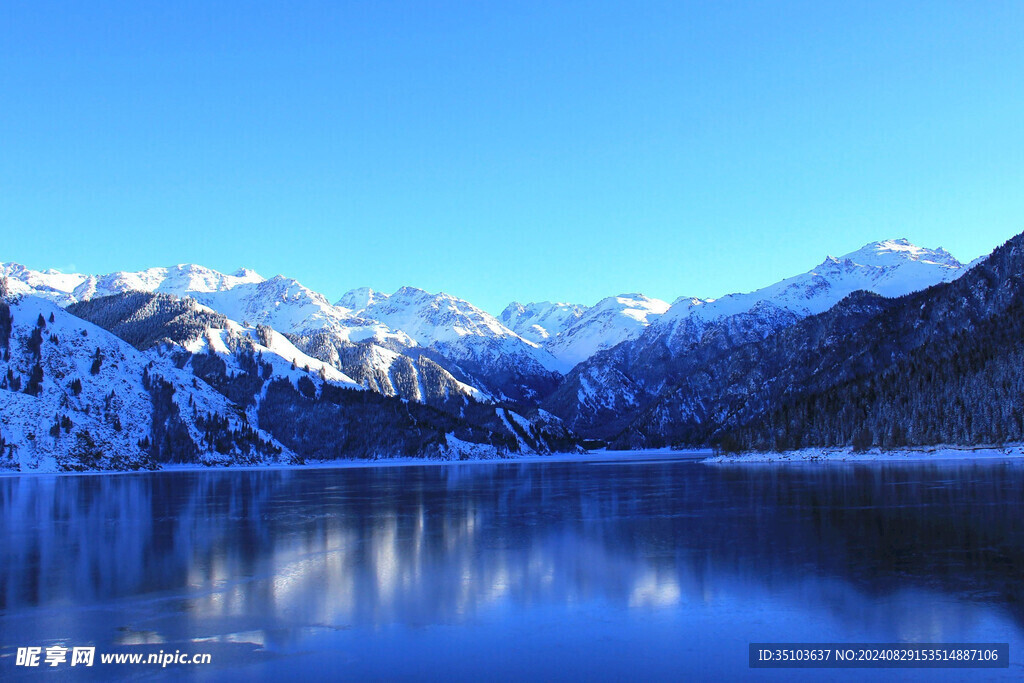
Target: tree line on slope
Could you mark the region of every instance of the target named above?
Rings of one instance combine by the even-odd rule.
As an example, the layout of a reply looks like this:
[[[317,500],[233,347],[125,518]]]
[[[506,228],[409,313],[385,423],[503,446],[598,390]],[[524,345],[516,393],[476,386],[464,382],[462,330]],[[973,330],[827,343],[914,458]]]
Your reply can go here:
[[[1024,286],[1024,236],[1016,236],[955,281],[892,300],[864,292],[855,293],[830,310],[774,332],[765,339],[701,358],[702,364],[669,388],[616,440],[615,447],[662,445],[689,446],[719,444],[728,449],[749,448],[785,449],[806,446],[889,446],[946,443],[981,444],[1021,439],[1022,404],[1019,343]]]

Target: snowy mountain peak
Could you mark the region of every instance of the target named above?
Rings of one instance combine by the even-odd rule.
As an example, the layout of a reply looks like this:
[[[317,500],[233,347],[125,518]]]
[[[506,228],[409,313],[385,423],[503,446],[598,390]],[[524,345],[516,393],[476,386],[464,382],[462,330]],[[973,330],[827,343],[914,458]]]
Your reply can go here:
[[[13,262],[0,263],[0,277],[7,277],[15,280],[26,281],[34,276],[49,276],[60,275],[59,271],[51,269],[42,272],[30,270],[25,266],[19,263]]]
[[[502,323],[524,338],[536,343],[540,343],[557,336],[581,318],[589,308],[578,304],[545,301],[525,304],[517,302],[510,303],[499,316]]]
[[[549,350],[560,360],[570,367],[602,350],[608,349],[626,340],[638,337],[650,323],[670,309],[669,303],[637,293],[626,293],[602,299],[594,306],[581,314],[577,321],[566,328],[548,345]]]
[[[340,310],[346,310],[345,304],[351,304],[362,318],[375,321],[406,334],[420,346],[428,347],[463,366],[505,377],[535,376],[547,383],[549,371],[564,369],[557,359],[538,344],[521,336],[501,323],[498,319],[467,301],[443,292],[435,294],[406,285],[389,296],[378,296],[368,290],[356,290],[342,298]],[[523,394],[522,388],[506,387],[516,394]],[[496,390],[510,396],[503,388]]]
[[[517,301],[513,301],[506,306],[498,317],[504,322],[509,321],[526,313],[528,309],[525,305]],[[540,306],[551,302],[542,302],[544,303],[528,304],[531,306]]]
[[[366,287],[350,290],[333,304],[322,295],[281,274],[267,280],[251,269],[241,268],[228,275],[194,264],[101,275],[62,274],[56,271],[37,272],[15,263],[0,264],[0,276],[8,276],[11,293],[31,292],[62,305],[126,291],[156,292],[190,297],[235,321],[270,326],[281,332],[308,338],[323,332],[342,345],[371,340],[397,348],[428,347],[458,362],[523,353],[549,369],[564,370],[597,352],[642,335],[649,326],[675,328],[677,322],[692,321],[684,328],[694,333],[713,320],[764,310],[766,319],[778,320],[781,314],[801,316],[822,312],[849,294],[862,288],[891,298],[958,277],[966,268],[945,250],[918,247],[905,238],[875,241],[841,257],[830,256],[812,270],[750,293],[732,294],[716,299],[678,298],[672,305],[633,291],[609,297],[590,307],[567,303],[512,303],[496,318],[459,297],[406,286],[389,295]]]
[[[956,269],[962,268],[963,264],[941,247],[932,249],[917,246],[905,238],[899,238],[870,243],[861,248],[842,257],[838,260],[851,262],[859,265],[887,267],[910,261]]]
[[[70,292],[84,281],[87,277],[77,274],[65,274],[52,269],[43,272],[31,270],[18,262],[0,263],[0,277],[7,278],[9,291],[14,294],[20,294],[33,293],[62,305],[72,302]]]
[[[179,264],[171,268],[159,268],[142,271],[154,281],[162,279],[156,287],[166,292],[181,295],[187,292],[208,292],[223,291],[239,284],[234,276],[226,275],[205,267],[194,264]]]
[[[242,267],[231,273],[232,277],[249,282],[259,282],[265,280],[262,276],[254,270]]]
[[[306,287],[293,278],[276,274],[273,278],[257,283],[255,288],[264,302],[270,302],[276,307],[283,303],[303,305],[313,305],[323,308],[331,308],[328,300],[321,294]]]
[[[451,341],[462,337],[473,336],[488,338],[519,337],[516,333],[504,326],[494,317],[466,301],[443,292],[435,294],[410,286],[405,286],[388,296],[377,296],[369,290],[351,298],[353,303],[362,303],[357,297],[365,297],[368,303],[359,314],[380,321],[395,329],[399,329],[407,333],[420,344],[429,345],[435,342]]]
[[[620,310],[622,314],[647,324],[649,317],[660,315],[669,309],[670,304],[662,300],[651,298],[639,293],[627,293],[607,298],[598,303],[594,308],[609,307]]]
[[[687,304],[691,306],[698,306],[713,302],[715,299],[702,299],[697,297],[681,296],[673,301],[671,307],[675,307],[680,304]]]
[[[353,315],[357,315],[368,307],[385,300],[390,296],[386,293],[380,292],[368,287],[361,287],[346,292],[339,300],[334,303],[336,307],[349,310]]]
[[[659,327],[669,327],[675,340],[677,331],[686,330],[689,335],[711,321],[759,311],[758,305],[764,302],[772,304],[772,316],[783,310],[801,317],[823,312],[854,291],[866,290],[888,297],[896,297],[926,288],[938,283],[955,279],[967,269],[945,250],[919,247],[904,238],[873,242],[841,257],[828,256],[820,265],[808,272],[788,278],[753,292],[732,294],[710,300],[678,299],[658,323]],[[696,325],[679,327],[680,323],[690,320]]]

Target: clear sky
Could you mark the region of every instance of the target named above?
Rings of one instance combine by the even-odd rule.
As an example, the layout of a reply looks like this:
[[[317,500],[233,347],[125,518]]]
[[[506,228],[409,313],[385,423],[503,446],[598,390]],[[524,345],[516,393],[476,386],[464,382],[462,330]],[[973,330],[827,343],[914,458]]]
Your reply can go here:
[[[267,276],[284,272],[333,299],[357,285],[391,291],[404,284],[456,294],[496,313],[511,299],[594,302],[606,295],[637,291],[665,299],[755,289],[879,238],[906,237],[923,246],[942,246],[967,261],[1024,229],[1024,2],[805,2],[601,1],[413,2],[65,2],[7,0],[0,4],[0,261],[96,273],[194,261],[226,272],[247,265]]]

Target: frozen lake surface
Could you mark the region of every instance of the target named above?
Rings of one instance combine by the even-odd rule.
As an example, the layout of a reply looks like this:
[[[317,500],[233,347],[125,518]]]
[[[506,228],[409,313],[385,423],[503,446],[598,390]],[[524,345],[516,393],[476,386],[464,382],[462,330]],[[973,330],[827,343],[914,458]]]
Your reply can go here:
[[[591,462],[505,462],[373,468],[161,472],[111,476],[8,476],[0,480],[0,677],[54,673],[14,666],[17,646],[95,645],[98,652],[211,652],[213,663],[203,666],[99,665],[72,678],[104,680],[127,675],[151,678],[357,680],[734,680],[741,677],[776,680],[951,679],[1010,680],[1024,673],[1024,463],[990,461],[720,466],[673,458],[630,463],[610,455]],[[748,670],[747,643],[766,642],[1010,642],[1009,670]]]

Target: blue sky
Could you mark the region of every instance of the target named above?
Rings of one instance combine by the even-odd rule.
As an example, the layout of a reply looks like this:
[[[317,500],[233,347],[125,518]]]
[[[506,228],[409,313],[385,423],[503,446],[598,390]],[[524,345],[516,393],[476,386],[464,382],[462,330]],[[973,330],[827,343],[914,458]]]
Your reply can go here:
[[[967,261],[1024,229],[1024,4],[1017,2],[518,2],[61,3],[12,0],[0,7],[0,260],[93,273],[194,261],[227,272],[245,264],[268,276],[282,272],[333,298],[363,284],[389,292],[404,284],[460,295],[495,313],[511,300],[565,300],[591,304],[605,295],[637,291],[661,298],[715,295],[762,286],[876,239],[906,237],[925,246],[943,246]]]

